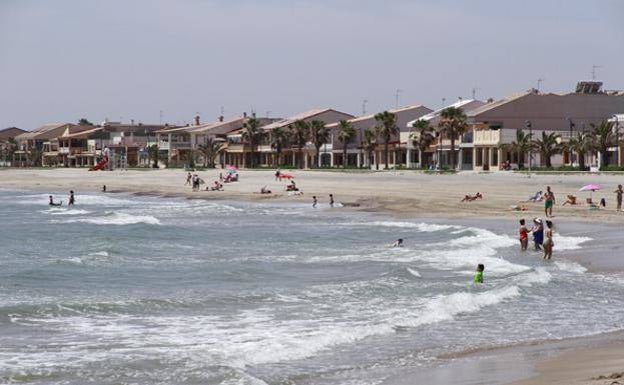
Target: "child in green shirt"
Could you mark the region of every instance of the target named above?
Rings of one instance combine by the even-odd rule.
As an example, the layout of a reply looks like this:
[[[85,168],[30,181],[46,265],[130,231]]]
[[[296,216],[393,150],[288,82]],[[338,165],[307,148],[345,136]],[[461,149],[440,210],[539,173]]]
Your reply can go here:
[[[474,277],[474,283],[483,283],[483,277],[484,265],[479,263]]]

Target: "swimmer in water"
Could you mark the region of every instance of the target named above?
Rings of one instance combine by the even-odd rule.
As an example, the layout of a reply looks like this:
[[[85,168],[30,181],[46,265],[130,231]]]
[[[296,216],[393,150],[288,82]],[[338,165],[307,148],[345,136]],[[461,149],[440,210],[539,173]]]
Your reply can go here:
[[[62,201],[58,203],[56,203],[53,201],[53,197],[51,194],[49,197],[49,205],[52,206],[60,206],[62,205]]]
[[[391,247],[403,247],[403,239],[400,238],[398,239],[393,243]]]
[[[479,263],[474,277],[474,281],[475,285],[477,283],[482,284],[483,282],[483,277],[484,265]]]

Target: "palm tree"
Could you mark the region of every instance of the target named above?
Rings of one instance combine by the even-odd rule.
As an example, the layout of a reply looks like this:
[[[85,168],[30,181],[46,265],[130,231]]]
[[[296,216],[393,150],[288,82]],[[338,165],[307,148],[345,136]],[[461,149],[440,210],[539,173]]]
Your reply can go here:
[[[152,144],[154,145],[149,146],[147,150],[148,150],[148,157],[149,161],[153,162],[152,164],[152,168],[158,168],[159,150],[159,148],[157,144]]]
[[[388,150],[389,142],[393,135],[398,134],[399,130],[396,124],[396,116],[388,111],[384,111],[375,115],[375,119],[378,123],[379,136],[384,139],[384,148],[385,168],[388,169],[389,157],[389,152]],[[395,161],[396,164],[396,158]]]
[[[199,145],[199,151],[203,157],[204,167],[215,168],[215,160],[223,150],[224,144],[220,141],[218,141],[211,137],[206,139],[205,144]]]
[[[347,164],[347,151],[349,142],[356,136],[356,131],[353,127],[351,123],[345,120],[340,120],[338,128],[339,126],[338,138],[341,142],[343,146],[343,159],[342,157],[343,168],[346,168]]]
[[[502,148],[508,151],[512,152],[517,153],[518,159],[518,165],[519,169],[524,169],[524,156],[532,147],[531,138],[532,140],[531,134],[525,134],[522,129],[516,129],[516,139],[510,143],[501,145]]]
[[[423,167],[423,154],[426,150],[435,140],[434,129],[430,126],[429,121],[420,119],[413,122],[412,127],[416,130],[410,134],[410,139],[412,139],[415,145],[419,151],[419,164],[422,169]]]
[[[309,124],[310,136],[310,140],[314,145],[316,152],[316,166],[320,165],[320,148],[329,141],[331,132],[325,126],[325,122],[318,120],[312,120]]]
[[[293,125],[289,125],[290,134],[292,141],[292,143],[296,145],[298,150],[299,156],[298,155],[299,168],[303,168],[304,163],[303,160],[303,151],[305,146],[308,141],[309,137],[309,125],[307,122],[299,120],[294,123]]]
[[[260,121],[254,117],[250,117],[243,125],[243,131],[241,136],[243,140],[249,143],[251,156],[251,168],[255,168],[255,153],[257,145],[259,144],[265,135],[264,131],[262,130]]]
[[[551,161],[551,157],[556,154],[560,152],[562,147],[558,142],[559,135],[555,133],[546,134],[546,132],[542,131],[541,139],[533,140],[533,148],[540,153],[541,159],[541,163],[545,165],[548,168],[552,167]]]
[[[466,115],[461,108],[453,107],[449,107],[440,112],[441,119],[439,125],[440,131],[450,140],[451,150],[451,163],[453,168],[457,168],[457,163],[455,147],[455,141],[460,139],[463,134],[467,131],[468,127],[466,123]]]
[[[585,155],[591,151],[593,147],[593,142],[592,137],[590,134],[583,132],[577,132],[577,136],[570,139],[567,145],[568,151],[577,153],[579,168],[581,171],[585,170]]]
[[[275,166],[280,167],[280,162],[281,154],[284,147],[288,144],[289,138],[289,132],[279,127],[275,127],[277,128],[272,129],[270,133],[270,142],[271,148],[275,149],[276,155]]]
[[[594,145],[594,149],[601,154],[601,161],[599,166],[602,167],[609,164],[609,159],[610,155],[608,149],[613,146],[616,145],[613,130],[613,123],[604,120],[599,125],[591,124],[592,130],[593,128],[592,134]]]
[[[377,138],[377,134],[375,130],[369,128],[369,129],[364,130],[364,141],[363,146],[367,153],[367,164],[369,168],[371,167],[370,160],[372,152],[375,150],[377,143],[376,144]],[[378,168],[378,162],[377,164],[377,170]]]

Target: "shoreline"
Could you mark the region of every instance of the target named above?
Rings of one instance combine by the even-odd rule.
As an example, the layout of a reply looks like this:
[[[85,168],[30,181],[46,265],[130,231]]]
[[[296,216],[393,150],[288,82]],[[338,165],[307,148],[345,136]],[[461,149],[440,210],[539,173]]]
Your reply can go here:
[[[74,189],[78,195],[82,191],[101,193],[101,185],[107,184],[107,194],[122,193],[140,196],[250,202],[309,203],[312,196],[332,193],[345,205],[344,210],[386,215],[396,219],[408,219],[432,222],[457,223],[515,234],[518,218],[543,217],[542,204],[532,204],[527,212],[515,212],[507,209],[515,197],[523,195],[548,181],[542,176],[532,179],[525,185],[516,183],[527,182],[526,176],[510,175],[444,175],[373,173],[359,174],[295,171],[297,183],[305,192],[303,196],[290,197],[283,191],[270,196],[254,194],[265,183],[274,191],[286,184],[273,181],[273,171],[241,171],[241,182],[226,186],[226,192],[191,192],[189,187],[183,185],[186,172],[179,170],[129,171],[88,173],[82,169],[56,170],[9,169],[0,171],[0,189],[47,192]],[[439,359],[446,361],[440,366],[418,370],[410,375],[410,383],[398,378],[383,383],[398,385],[412,383],[446,384],[481,383],[468,381],[492,374],[492,380],[485,383],[524,385],[549,384],[611,384],[615,379],[592,379],[624,371],[624,342],[624,330],[555,341],[536,341],[475,351],[459,352]],[[579,263],[592,272],[624,272],[624,263],[615,256],[613,243],[607,243],[605,252],[596,252],[605,247],[602,243],[604,236],[616,233],[624,222],[624,213],[618,213],[613,210],[589,210],[583,207],[563,208],[559,204],[555,208],[555,221],[565,235],[580,233],[594,238],[591,253],[586,250],[568,251],[559,258]],[[572,190],[570,186],[578,183],[578,176],[559,176],[560,181],[550,182],[559,197]],[[457,196],[463,190],[483,192],[485,200],[461,204]],[[605,175],[603,183],[617,183],[617,178]],[[370,185],[377,186],[381,184],[385,188],[371,192]],[[463,373],[464,382],[458,382],[458,373]],[[592,236],[599,233],[603,238]],[[588,232],[588,226],[595,227]],[[218,175],[219,170],[211,170]]]

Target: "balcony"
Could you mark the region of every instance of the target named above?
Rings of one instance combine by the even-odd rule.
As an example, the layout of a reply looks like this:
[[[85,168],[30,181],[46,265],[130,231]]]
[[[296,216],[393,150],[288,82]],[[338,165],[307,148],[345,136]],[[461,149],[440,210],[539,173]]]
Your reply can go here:
[[[473,142],[475,146],[480,145],[486,145],[495,146],[501,143],[501,130],[478,130],[474,131]]]

